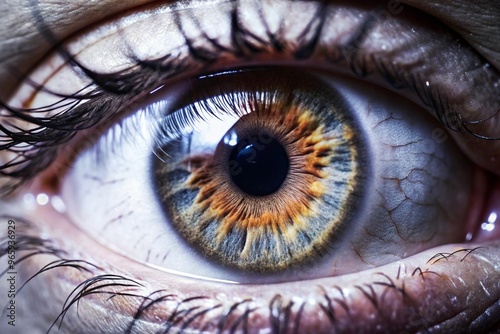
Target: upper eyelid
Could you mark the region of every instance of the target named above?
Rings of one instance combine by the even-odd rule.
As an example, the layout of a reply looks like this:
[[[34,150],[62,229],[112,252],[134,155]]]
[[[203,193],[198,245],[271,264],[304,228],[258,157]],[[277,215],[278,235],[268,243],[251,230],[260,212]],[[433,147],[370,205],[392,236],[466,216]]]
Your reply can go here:
[[[10,75],[10,69],[14,68],[20,71],[24,71],[41,59],[44,53],[48,50],[41,37],[36,31],[36,25],[15,25],[7,24],[0,28],[0,55],[4,61],[0,65],[0,75],[8,77],[9,83],[3,82],[3,88],[0,94],[0,99],[5,99],[14,87],[13,83],[18,84],[18,78]],[[58,35],[64,39],[82,28],[82,21],[87,25],[91,25],[121,11],[127,10],[131,6],[135,6],[155,1],[149,0],[138,0],[137,3],[114,3],[109,6],[105,0],[97,3],[87,2],[76,5],[74,10],[66,10],[71,3],[65,3],[62,11],[60,3],[54,6],[44,4],[44,14],[49,13],[57,19],[51,21],[52,26],[57,28]],[[5,16],[13,21],[22,21],[27,19],[26,15],[30,15],[30,8],[24,3],[8,3],[1,2],[0,7]],[[448,16],[449,11],[443,11],[441,6],[433,7],[432,3],[427,1],[415,2],[411,0],[401,0],[402,4],[413,6],[428,12],[430,9],[437,10],[436,17]],[[486,7],[491,5],[477,6],[476,19],[491,17],[491,8]],[[484,30],[475,31],[475,26],[468,26],[468,30],[471,36],[464,36],[474,38],[481,35]],[[479,43],[483,51],[488,52],[494,45],[489,46]],[[485,55],[487,59],[498,65],[492,55]],[[20,44],[27,41],[28,49]],[[52,21],[58,22],[61,27],[55,25]],[[335,0],[326,0],[325,2],[333,3]],[[68,20],[66,24],[60,24],[64,20]],[[22,54],[16,50],[26,50]],[[170,0],[172,4],[180,1]],[[90,11],[93,15],[85,15]],[[477,24],[481,26],[486,24]]]
[[[120,106],[125,100],[138,93],[144,93],[145,90],[154,88],[179,73],[173,73],[162,74],[157,62],[148,62],[138,63],[135,68],[131,68],[119,73],[109,75],[96,73],[86,69],[86,74],[92,77],[94,83],[97,83],[98,92],[95,99],[88,101],[72,110],[72,114],[78,115],[80,110],[85,114],[85,109],[92,105],[102,112],[94,114],[94,122],[103,117],[106,112],[106,104],[111,102],[115,106]],[[434,105],[434,109],[439,108],[446,107],[446,102],[439,93],[433,92],[424,85],[424,79],[413,76],[406,77],[400,73],[397,68],[391,68],[382,62],[378,63],[375,62],[375,68],[388,82],[401,81],[403,85],[410,86],[420,95],[420,98],[424,100],[424,104],[430,104]],[[155,80],[147,80],[153,83],[150,87],[140,86],[144,80],[140,80],[146,70],[152,76],[156,76]],[[352,32],[352,36],[358,36],[359,29],[364,30],[370,21],[370,16],[367,16],[364,23],[354,31]],[[38,151],[40,152],[34,158],[44,155],[49,151],[54,151],[53,144],[55,142],[49,141],[51,145],[47,149]],[[267,42],[274,48],[277,53],[281,50],[276,50],[277,45]],[[267,31],[268,40],[272,40],[270,31]],[[50,122],[43,123],[47,128],[51,126]],[[348,59],[347,63],[353,65],[353,59]],[[125,83],[121,86],[115,86],[116,82]],[[296,50],[300,49],[302,45],[296,45]],[[2,148],[9,148],[10,142]],[[198,59],[198,63],[203,63],[203,59]],[[55,124],[60,124],[60,120],[55,120]],[[36,142],[36,136],[30,139]],[[36,168],[30,172],[39,172]],[[370,31],[363,38],[368,38]],[[306,38],[304,44],[310,42]],[[354,37],[353,41],[360,41]],[[86,67],[79,65],[81,69]],[[88,121],[88,117],[82,119]],[[311,20],[316,20],[314,16]],[[189,50],[193,53],[193,48]],[[67,57],[72,57],[69,53]],[[263,22],[266,19],[261,18]],[[177,72],[181,72],[182,68]],[[105,106],[98,106],[101,104]],[[244,27],[250,29],[250,27]]]

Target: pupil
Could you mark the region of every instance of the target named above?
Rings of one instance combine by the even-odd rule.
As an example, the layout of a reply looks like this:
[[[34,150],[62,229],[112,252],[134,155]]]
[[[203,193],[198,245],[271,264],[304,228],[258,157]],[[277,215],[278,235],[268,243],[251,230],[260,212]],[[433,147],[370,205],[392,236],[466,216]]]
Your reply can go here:
[[[288,174],[289,168],[289,160],[285,150],[282,145],[275,140],[267,137],[265,141],[255,138],[240,141],[231,152],[229,159],[230,174],[233,181],[240,189],[250,195],[257,196],[263,196],[271,194],[277,191],[280,187]]]

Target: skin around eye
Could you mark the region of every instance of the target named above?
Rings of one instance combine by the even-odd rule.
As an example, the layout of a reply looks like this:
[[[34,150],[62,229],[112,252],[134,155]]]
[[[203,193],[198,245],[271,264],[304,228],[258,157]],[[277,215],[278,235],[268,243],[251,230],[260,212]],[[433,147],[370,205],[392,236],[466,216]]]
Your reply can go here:
[[[101,332],[104,327],[115,332],[148,332],[194,328],[209,331],[233,331],[283,330],[313,332],[327,332],[334,328],[340,331],[371,331],[375,328],[396,331],[452,331],[462,328],[470,332],[483,332],[494,327],[497,322],[493,315],[498,314],[498,243],[449,245],[422,252],[415,256],[372,270],[368,270],[362,275],[347,275],[293,284],[277,284],[264,291],[261,286],[243,286],[201,282],[163,272],[157,268],[132,261],[95,242],[56,210],[64,210],[56,196],[47,196],[45,185],[35,183],[31,189],[23,189],[20,198],[0,202],[0,212],[18,217],[21,211],[23,216],[18,220],[19,236],[39,245],[38,251],[44,251],[68,259],[86,259],[89,263],[70,262],[66,267],[59,265],[34,279],[19,295],[30,296],[21,302],[24,309],[29,310],[36,305],[44,305],[36,311],[41,315],[36,319],[23,314],[24,328],[39,329],[38,322],[49,323],[55,319],[66,299],[76,286],[88,278],[93,280],[81,290],[88,292],[97,287],[94,283],[103,283],[90,298],[82,297],[78,317],[70,306],[62,331],[71,332]],[[58,257],[42,257],[38,255],[25,261],[21,279],[25,281],[41,267]]]

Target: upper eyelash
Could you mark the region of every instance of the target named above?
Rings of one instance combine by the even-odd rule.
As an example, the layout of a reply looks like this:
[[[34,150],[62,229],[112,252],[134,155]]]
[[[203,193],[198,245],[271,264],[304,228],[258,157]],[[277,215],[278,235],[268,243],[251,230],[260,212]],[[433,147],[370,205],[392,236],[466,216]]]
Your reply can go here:
[[[109,74],[97,73],[87,68],[61,46],[58,51],[75,67],[81,70],[92,82],[85,92],[81,91],[71,95],[61,95],[61,100],[54,105],[33,109],[22,109],[12,108],[0,100],[0,107],[12,114],[5,117],[18,117],[39,126],[34,129],[25,130],[18,128],[14,131],[0,123],[0,150],[7,150],[15,153],[16,157],[0,166],[0,175],[17,180],[0,187],[0,193],[8,193],[16,189],[19,184],[31,179],[51,164],[57,155],[60,146],[70,140],[76,132],[93,126],[114,116],[121,108],[123,103],[159,86],[159,84],[172,79],[193,67],[198,67],[203,73],[222,53],[229,53],[237,58],[248,59],[270,47],[279,54],[286,50],[280,36],[271,32],[261,12],[261,22],[266,28],[268,42],[253,34],[238,23],[238,3],[234,2],[231,14],[231,49],[223,47],[202,33],[208,43],[214,50],[203,47],[195,47],[182,30],[180,19],[176,21],[185,38],[192,61],[187,62],[172,58],[168,55],[152,60],[143,60],[132,57],[135,64],[127,69]],[[468,129],[468,123],[458,113],[450,113],[446,100],[437,89],[426,86],[425,81],[417,74],[401,72],[392,65],[372,56],[372,61],[378,73],[393,87],[410,87],[417,94],[424,104],[433,108],[438,118],[445,126],[454,131],[466,131],[480,138],[489,139],[497,139],[482,136]],[[318,16],[314,15],[301,35],[303,37],[292,56],[300,61],[312,55],[319,40],[327,11],[322,10]],[[350,53],[350,59],[346,59],[346,52],[338,52],[339,57],[333,58],[325,55],[328,61],[335,63],[346,61],[350,65],[350,69],[357,77],[364,77],[368,75],[366,59],[356,59],[356,53]],[[347,44],[339,47],[350,49],[362,42],[370,22],[369,17]],[[55,45],[62,45],[38,16],[39,30]],[[38,118],[29,114],[57,110],[57,114],[48,118]],[[70,99],[76,103],[65,108],[64,102]],[[315,29],[311,39],[306,38],[310,30],[306,29]],[[35,89],[44,90],[44,86],[36,85]],[[327,5],[326,0],[319,8]]]

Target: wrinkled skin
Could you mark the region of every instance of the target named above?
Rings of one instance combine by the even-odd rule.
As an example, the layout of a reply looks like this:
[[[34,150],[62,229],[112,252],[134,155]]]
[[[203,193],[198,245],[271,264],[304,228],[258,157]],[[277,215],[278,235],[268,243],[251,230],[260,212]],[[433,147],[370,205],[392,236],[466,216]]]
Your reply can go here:
[[[152,299],[171,294],[154,312],[139,314],[140,321],[135,322],[131,332],[159,332],[169,320],[174,332],[189,328],[201,329],[205,324],[208,332],[230,332],[239,319],[246,325],[235,325],[235,331],[286,333],[371,332],[487,332],[500,329],[500,242],[498,238],[480,243],[446,245],[420,253],[412,257],[358,274],[318,279],[307,283],[299,282],[282,283],[263,287],[252,285],[244,287],[214,282],[204,282],[175,276],[133,261],[107,249],[52,212],[41,210],[43,224],[59,249],[70,250],[67,259],[84,260],[96,265],[81,264],[88,272],[63,267],[34,278],[16,298],[17,311],[16,327],[9,326],[4,313],[0,321],[0,333],[45,333],[59,314],[64,301],[75,287],[85,279],[104,274],[117,275],[122,283],[131,285],[128,291],[137,296],[147,296],[162,288],[167,292],[153,295]],[[500,6],[496,0],[473,1],[457,0],[432,1],[402,0],[401,2],[434,16],[457,33],[494,67],[500,72]],[[11,68],[24,73],[33,68],[52,47],[32,22],[30,1],[1,1],[2,23],[0,27],[0,100],[7,100],[19,83]],[[130,324],[142,300],[120,296],[109,300],[107,293],[82,299],[77,316],[75,304],[68,314],[61,329],[53,328],[51,332],[72,333],[121,333],[131,329]],[[39,0],[41,12],[48,27],[62,40],[99,21],[128,9],[140,11],[140,6],[154,1],[139,0],[117,1],[112,0],[63,2],[48,0]],[[500,174],[500,165],[493,158],[499,155],[500,146],[495,142],[469,138],[476,148],[474,152],[464,144],[464,149],[475,162],[496,175]],[[54,258],[40,256],[26,262],[19,277],[18,286]],[[31,220],[32,216],[23,218],[24,212],[14,211],[9,198],[0,203],[0,213]],[[178,304],[181,310],[197,307],[190,315],[207,310],[189,322],[173,311]],[[5,286],[1,286],[1,307],[7,303]],[[207,296],[207,300],[185,301],[191,297]],[[123,287],[113,286],[106,291],[123,292]],[[7,224],[8,218],[2,217],[1,224]],[[37,228],[27,234],[36,236]],[[450,254],[438,256],[429,262],[437,253]],[[240,306],[231,308],[241,301]]]

